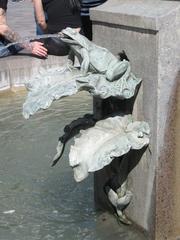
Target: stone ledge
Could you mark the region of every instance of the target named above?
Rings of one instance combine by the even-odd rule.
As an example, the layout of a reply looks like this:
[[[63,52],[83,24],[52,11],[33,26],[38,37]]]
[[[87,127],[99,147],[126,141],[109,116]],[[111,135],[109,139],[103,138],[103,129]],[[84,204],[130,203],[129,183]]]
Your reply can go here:
[[[66,60],[66,57],[62,57],[54,56],[49,55],[47,59],[41,59],[28,55],[22,54],[18,54],[20,55],[10,56],[5,58],[1,58],[0,61],[0,91],[3,90],[9,89],[15,87],[20,87],[24,86],[24,83],[29,80],[33,73],[34,74],[39,71],[40,68],[48,68],[54,66],[54,67],[59,66],[64,64]]]
[[[149,30],[158,31],[166,25],[170,23],[175,13],[180,7],[180,2],[174,1],[175,2],[169,1],[162,1],[156,0],[158,1],[129,0],[123,1],[125,0],[111,0],[102,5],[91,10],[91,20],[95,22],[97,21],[99,22],[118,25],[132,27],[130,28],[144,29]]]
[[[174,1],[144,0],[144,3],[138,0],[109,0],[106,4],[92,11],[91,19],[93,20],[93,37],[95,42],[100,45],[109,49],[111,52],[116,53],[123,49],[125,50],[132,64],[133,72],[143,79],[140,91],[136,100],[134,111],[134,116],[139,119],[143,119],[149,123],[151,127],[151,136],[150,151],[147,151],[143,158],[129,176],[128,187],[134,194],[133,199],[126,212],[129,218],[144,229],[153,240],[176,239],[180,236],[180,223],[179,198],[180,194],[177,186],[179,185],[179,175],[175,173],[179,171],[177,150],[179,146],[174,133],[178,132],[176,117],[177,117],[176,106],[179,102],[176,96],[179,89],[175,85],[179,83],[180,64],[179,52],[180,50],[180,1]],[[108,173],[98,174],[95,178],[95,198],[99,206],[103,201],[102,193],[98,191],[98,186],[103,186],[107,179],[106,177]],[[149,29],[157,34],[143,34]],[[140,11],[139,6],[142,3],[142,9],[148,9],[148,11]],[[156,6],[162,6],[161,8]],[[176,122],[176,125],[172,122]]]

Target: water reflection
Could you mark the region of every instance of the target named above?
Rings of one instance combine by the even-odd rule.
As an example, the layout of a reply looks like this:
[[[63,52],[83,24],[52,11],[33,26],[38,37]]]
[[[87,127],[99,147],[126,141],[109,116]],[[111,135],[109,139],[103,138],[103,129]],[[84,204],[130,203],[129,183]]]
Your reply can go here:
[[[142,234],[129,227],[118,226],[114,218],[108,218],[107,215],[100,215],[95,212],[93,201],[93,185],[91,176],[81,183],[76,183],[73,178],[72,171],[69,167],[67,154],[68,150],[68,145],[64,156],[56,167],[51,168],[50,164],[55,152],[55,149],[59,135],[62,134],[63,127],[74,119],[92,111],[92,98],[86,93],[81,92],[80,94],[53,103],[50,109],[44,112],[38,113],[29,120],[24,120],[21,113],[24,100],[24,94],[4,96],[0,96],[0,167],[0,239],[5,240],[73,240],[92,240],[121,239],[126,240],[145,239]]]

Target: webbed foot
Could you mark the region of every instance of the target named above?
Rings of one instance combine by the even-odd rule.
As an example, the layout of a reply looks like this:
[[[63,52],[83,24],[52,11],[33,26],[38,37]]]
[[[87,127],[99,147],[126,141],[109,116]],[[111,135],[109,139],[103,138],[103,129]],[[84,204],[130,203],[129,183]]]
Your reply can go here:
[[[131,191],[126,191],[125,182],[117,191],[117,192],[110,188],[109,189],[107,193],[108,198],[110,202],[114,207],[116,213],[115,214],[116,217],[119,223],[124,223],[122,224],[130,225],[131,223],[131,221],[127,219],[126,215],[123,213],[124,209],[128,206],[131,200],[133,195],[132,195]]]
[[[74,63],[71,59],[67,59],[66,68],[70,71],[74,71],[72,70],[76,68],[76,66],[75,68]]]
[[[132,223],[126,216],[126,215],[121,212],[121,213],[120,215],[120,210],[118,215],[118,213],[116,214],[115,215],[116,218],[118,223],[120,224],[131,225]]]

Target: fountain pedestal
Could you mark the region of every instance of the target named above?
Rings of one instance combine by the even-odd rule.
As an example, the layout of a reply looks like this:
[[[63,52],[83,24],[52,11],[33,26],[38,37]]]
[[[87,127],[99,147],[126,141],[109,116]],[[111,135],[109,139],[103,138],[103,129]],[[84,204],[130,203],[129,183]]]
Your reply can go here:
[[[176,1],[114,0],[109,0],[108,2],[91,11],[91,18],[93,22],[93,36],[94,42],[107,48],[115,54],[124,50],[130,60],[133,72],[144,80],[135,103],[133,113],[138,120],[146,120],[150,125],[152,134],[151,135],[150,151],[146,151],[142,159],[129,175],[128,188],[133,192],[134,196],[132,201],[127,210],[127,214],[130,219],[145,230],[149,235],[151,239],[161,240],[166,239],[176,239],[180,234],[180,189],[178,185],[180,178],[180,165],[178,161],[178,142],[179,136],[178,125],[179,121],[178,114],[178,107],[180,103],[178,95],[179,90],[180,74],[180,3]],[[108,205],[104,193],[100,190],[106,180],[111,172],[111,168],[95,173],[95,199],[97,206],[108,209]],[[101,100],[94,99],[94,107],[96,114],[102,115],[106,107]]]

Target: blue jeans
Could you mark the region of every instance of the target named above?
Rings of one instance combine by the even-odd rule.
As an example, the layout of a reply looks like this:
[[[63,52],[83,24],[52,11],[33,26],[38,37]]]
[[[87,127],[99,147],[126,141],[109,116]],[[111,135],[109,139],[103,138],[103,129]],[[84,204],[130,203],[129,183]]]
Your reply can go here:
[[[16,45],[6,48],[6,46],[9,42],[5,40],[1,41],[0,42],[0,58],[8,56],[17,54],[17,53],[23,49],[23,48],[17,45]]]
[[[36,26],[36,35],[43,35],[44,33],[40,26],[37,22],[37,20],[35,14],[34,14]],[[44,11],[45,17],[46,23],[48,19],[46,11],[45,13]]]

